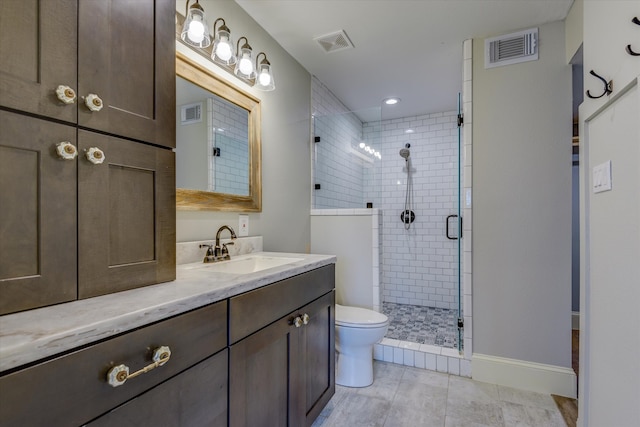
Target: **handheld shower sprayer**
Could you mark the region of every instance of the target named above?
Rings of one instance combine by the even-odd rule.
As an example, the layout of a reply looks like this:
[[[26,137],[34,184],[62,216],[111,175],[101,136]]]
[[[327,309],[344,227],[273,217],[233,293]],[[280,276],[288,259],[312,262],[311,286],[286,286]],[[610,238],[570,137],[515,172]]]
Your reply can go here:
[[[404,209],[400,217],[405,229],[408,231],[415,219],[415,214],[413,211],[413,189],[411,172],[410,153],[410,144],[406,143],[404,148],[399,151],[400,156],[405,159],[407,175],[407,183]]]
[[[405,145],[405,148],[402,148],[399,152],[400,156],[406,160],[407,162],[410,156],[410,149],[409,151],[410,145],[411,144],[407,143]]]

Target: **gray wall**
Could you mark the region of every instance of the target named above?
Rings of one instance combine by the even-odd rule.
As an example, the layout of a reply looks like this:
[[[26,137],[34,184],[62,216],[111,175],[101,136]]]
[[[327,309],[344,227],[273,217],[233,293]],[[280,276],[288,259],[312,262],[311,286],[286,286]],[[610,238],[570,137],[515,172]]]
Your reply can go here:
[[[255,53],[264,51],[272,65],[275,77],[276,89],[272,92],[261,92],[251,88],[211,62],[209,68],[238,87],[259,97],[262,105],[262,164],[263,212],[249,214],[249,234],[264,236],[264,249],[271,251],[308,252],[310,243],[310,219],[309,215],[311,191],[310,170],[310,98],[311,76],[300,64],[291,57],[251,18],[232,0],[201,0],[200,4],[207,14],[210,25],[219,17],[224,18],[235,41],[242,36],[247,37]],[[177,242],[212,239],[219,226],[227,224],[236,229],[238,225],[238,213],[177,211]],[[176,0],[176,9],[184,16],[186,3],[182,0]]]
[[[477,353],[559,366],[570,367],[571,358],[571,70],[565,58],[564,23],[556,22],[539,27],[540,60],[485,70],[483,60],[474,60],[473,71],[473,328],[473,352]],[[474,40],[474,58],[483,58],[484,40]]]

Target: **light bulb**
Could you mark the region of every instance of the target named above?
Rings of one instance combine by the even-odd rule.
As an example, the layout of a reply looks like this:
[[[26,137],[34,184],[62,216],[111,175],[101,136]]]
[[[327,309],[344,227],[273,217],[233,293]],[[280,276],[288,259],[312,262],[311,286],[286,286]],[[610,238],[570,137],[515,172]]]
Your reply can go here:
[[[216,54],[221,60],[226,61],[230,59],[232,55],[231,47],[230,46],[228,42],[228,38],[224,36],[221,36],[218,44],[216,48]]]
[[[360,148],[363,149],[365,148],[366,144],[363,142],[362,141],[359,145]]]
[[[264,86],[268,86],[271,82],[271,75],[265,70],[264,70],[260,73],[259,77],[259,81],[260,85]]]
[[[240,59],[239,68],[240,72],[245,75],[250,75],[252,70],[252,63],[250,59],[248,54],[243,54],[243,56],[241,60]]]
[[[195,43],[201,43],[204,38],[204,26],[200,19],[196,16],[189,25],[188,34],[189,39]]]

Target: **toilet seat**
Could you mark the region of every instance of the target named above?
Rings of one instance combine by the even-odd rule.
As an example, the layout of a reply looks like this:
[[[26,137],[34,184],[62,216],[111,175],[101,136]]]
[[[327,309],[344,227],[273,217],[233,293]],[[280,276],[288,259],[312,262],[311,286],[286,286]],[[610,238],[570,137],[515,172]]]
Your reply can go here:
[[[386,326],[388,323],[388,318],[386,315],[367,309],[336,304],[335,307],[335,325],[354,328],[377,328]]]

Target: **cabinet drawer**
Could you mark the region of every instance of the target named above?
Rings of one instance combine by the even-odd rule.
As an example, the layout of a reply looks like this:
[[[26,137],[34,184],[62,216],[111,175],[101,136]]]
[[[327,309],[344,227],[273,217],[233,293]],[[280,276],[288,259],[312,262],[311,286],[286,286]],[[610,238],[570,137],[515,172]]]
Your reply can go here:
[[[227,427],[227,402],[228,350],[226,349],[211,357],[138,397],[131,400],[87,425],[87,427],[137,426]]]
[[[273,284],[243,294],[230,299],[229,312],[229,336],[230,344],[236,342],[245,337],[332,290],[335,286],[335,265],[331,264],[315,270],[277,282]]]
[[[226,346],[227,306],[225,301],[183,314],[105,341],[40,364],[0,377],[0,395],[3,401],[0,407],[0,425],[9,426],[44,425],[50,426],[65,425],[79,425],[89,421],[203,360]],[[165,364],[137,377],[128,379],[122,386],[114,387],[109,385],[106,378],[111,367],[121,364],[127,365],[132,373],[152,363],[151,359],[154,349],[163,345],[171,348],[171,358]]]

